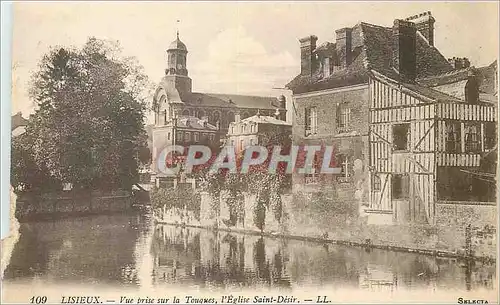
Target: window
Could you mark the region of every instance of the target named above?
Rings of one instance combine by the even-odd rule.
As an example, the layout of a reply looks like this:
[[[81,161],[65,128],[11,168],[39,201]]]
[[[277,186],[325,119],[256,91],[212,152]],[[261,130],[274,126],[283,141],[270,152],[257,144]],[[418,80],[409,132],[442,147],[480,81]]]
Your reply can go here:
[[[190,115],[190,111],[188,109],[184,109],[186,110],[183,110],[182,115],[185,116],[189,116]]]
[[[393,146],[395,151],[401,151],[408,150],[409,148],[408,142],[410,129],[409,128],[410,124],[396,124],[398,125],[393,125]]]
[[[240,140],[239,150],[243,150],[244,148],[245,143],[244,140]]]
[[[491,122],[486,122],[484,125],[484,146],[485,150],[490,150],[495,148],[496,146],[497,139],[496,128],[495,123]]]
[[[165,108],[164,113],[164,125],[166,125],[167,121],[167,111]]]
[[[255,139],[251,138],[253,139],[250,139],[250,144],[251,146],[255,145]]]
[[[446,124],[446,152],[460,152],[461,150],[461,127],[459,122],[451,122],[447,121]]]
[[[478,128],[478,124],[472,123],[470,123],[465,125],[465,152],[478,152],[480,149],[479,132]]]
[[[229,126],[230,123],[235,121],[235,116],[234,112],[229,112],[227,115],[227,125]]]
[[[323,59],[323,77],[326,77],[330,75],[332,71],[331,59],[328,57],[327,57]]]
[[[231,134],[234,134],[234,127],[232,124],[231,129]]]
[[[351,109],[346,106],[348,105],[343,105],[339,104],[337,108],[337,128],[338,126],[340,132],[344,131],[344,130],[348,129],[351,118]]]
[[[349,167],[348,158],[347,156],[343,154],[339,154],[338,156],[337,154],[336,166],[341,168],[341,172],[340,176],[343,177],[349,177]]]
[[[178,142],[182,141],[183,137],[183,132],[181,131],[179,131],[178,130],[176,139]]]
[[[168,132],[167,137],[168,140],[171,140],[171,134],[172,133]]]
[[[380,191],[381,189],[381,179],[379,175],[375,174],[373,174],[372,177],[372,191]]]
[[[407,175],[393,175],[392,178],[392,199],[404,199],[409,198],[409,176]]]
[[[209,135],[210,142],[213,142],[214,140],[214,135],[212,134]]]
[[[197,142],[199,141],[199,134],[200,133],[196,132],[194,134],[194,141]]]
[[[185,132],[184,134],[184,138],[185,142],[187,142],[191,141],[191,133],[189,132]]]
[[[319,167],[319,161],[318,156],[319,155],[315,154],[313,159],[312,166],[312,170],[313,172],[308,171],[305,175],[305,184],[317,184],[319,181],[319,177],[317,168]]]
[[[318,130],[317,121],[317,108],[315,107],[310,107],[305,109],[305,136],[307,136],[317,134]]]
[[[201,119],[205,116],[205,112],[203,110],[199,110],[197,113],[197,118]]]

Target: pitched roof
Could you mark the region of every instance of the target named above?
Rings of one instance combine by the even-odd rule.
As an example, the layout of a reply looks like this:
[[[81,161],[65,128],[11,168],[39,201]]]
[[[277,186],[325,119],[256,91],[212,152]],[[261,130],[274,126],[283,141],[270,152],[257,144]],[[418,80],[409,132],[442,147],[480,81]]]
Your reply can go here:
[[[272,109],[279,107],[279,104],[276,97],[253,96],[247,95],[226,94],[206,93],[194,93],[186,94],[183,98],[183,102],[191,104],[198,104],[208,106],[212,106],[234,108],[249,108]]]
[[[352,85],[367,82],[368,78],[368,71],[373,69],[398,81],[399,77],[396,71],[392,68],[393,40],[392,28],[386,27],[360,22],[352,28],[353,54],[353,60],[347,68],[333,73],[329,76],[325,78],[322,77],[322,71],[318,70],[314,72],[312,76],[305,75],[299,75],[290,82],[286,86],[294,91],[294,93],[299,93]],[[454,69],[444,56],[433,46],[429,45],[428,41],[417,30],[416,41],[416,68],[417,78],[421,78],[452,71]]]
[[[21,112],[19,112],[12,116],[11,117],[11,131],[15,130],[17,128],[22,126],[26,126],[28,122],[28,120],[23,117]]]
[[[281,120],[275,118],[271,116],[255,115],[250,117],[249,117],[242,120],[239,122],[246,123],[250,123],[267,124],[280,125],[284,125],[291,126],[291,123]]]
[[[498,71],[497,60],[496,60],[487,66],[478,68],[477,73],[480,79],[480,92],[492,94],[496,94],[497,93],[495,87],[495,75],[497,75]]]
[[[193,116],[179,116],[178,120],[177,121],[177,127],[188,128],[196,129],[213,130],[217,130],[217,127],[203,120]]]
[[[419,84],[424,86],[433,87],[454,83],[467,80],[470,72],[473,72],[478,80],[480,85],[479,89],[480,93],[480,100],[483,102],[497,104],[498,102],[498,98],[495,86],[495,76],[497,72],[497,60],[487,66],[477,68],[473,67],[470,67],[449,72],[416,80]]]
[[[433,87],[453,83],[464,80],[468,79],[469,72],[473,71],[473,67],[469,67],[467,68],[455,70],[441,74],[434,75],[418,79],[418,83],[423,85]]]
[[[418,83],[410,83],[398,81],[386,76],[385,75],[374,70],[370,71],[372,76],[380,81],[394,85],[398,85],[402,91],[418,98],[423,98],[429,101],[446,102],[461,102],[461,100],[455,97],[429,87],[424,86]]]

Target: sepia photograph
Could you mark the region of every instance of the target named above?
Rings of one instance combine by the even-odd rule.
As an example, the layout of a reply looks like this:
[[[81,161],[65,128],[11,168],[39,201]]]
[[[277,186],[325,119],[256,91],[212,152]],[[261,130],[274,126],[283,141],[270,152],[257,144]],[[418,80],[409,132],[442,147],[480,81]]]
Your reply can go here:
[[[2,225],[8,224],[8,234],[1,239],[1,302],[7,304],[313,304],[345,303],[498,304],[498,107],[499,1],[430,2],[257,1],[109,1],[55,2],[15,1],[9,4],[9,39],[2,33],[2,75],[2,119],[10,120],[10,131],[2,127],[2,146],[11,152],[2,161]]]

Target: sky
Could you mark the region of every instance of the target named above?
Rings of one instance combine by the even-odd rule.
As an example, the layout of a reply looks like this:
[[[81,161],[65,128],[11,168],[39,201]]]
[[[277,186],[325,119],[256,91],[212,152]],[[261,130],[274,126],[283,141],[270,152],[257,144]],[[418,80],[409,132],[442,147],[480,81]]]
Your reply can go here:
[[[498,17],[498,2],[332,2],[176,2],[37,2],[14,2],[12,57],[13,74],[12,113],[21,111],[26,118],[33,109],[33,105],[28,96],[28,88],[30,77],[43,55],[53,46],[81,47],[90,36],[102,39],[118,40],[125,56],[135,56],[152,82],[159,83],[166,67],[166,49],[175,38],[175,32],[179,29],[181,39],[187,46],[189,52],[187,62],[189,74],[193,81],[193,91],[200,92],[250,94],[276,96],[287,92],[279,89],[300,72],[300,51],[298,39],[311,34],[318,36],[318,43],[335,40],[335,30],[347,26],[352,26],[361,21],[390,27],[394,19],[407,17],[429,10],[436,20],[435,27],[435,45],[445,57],[468,57],[474,66],[488,65],[497,58],[499,30]]]

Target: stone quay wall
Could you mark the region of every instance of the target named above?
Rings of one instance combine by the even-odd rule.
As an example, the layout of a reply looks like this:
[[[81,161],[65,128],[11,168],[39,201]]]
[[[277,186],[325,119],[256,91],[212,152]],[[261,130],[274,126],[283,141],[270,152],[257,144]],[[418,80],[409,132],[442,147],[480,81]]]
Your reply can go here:
[[[88,192],[77,192],[69,191],[60,193],[36,195],[30,194],[20,195],[17,200],[15,216],[21,222],[38,219],[65,216],[75,216],[118,212],[127,211],[132,208],[133,198],[130,192],[124,191],[100,192],[96,191]]]
[[[438,220],[435,225],[399,224],[374,224],[367,222],[368,218],[361,206],[355,214],[349,205],[357,206],[356,198],[351,202],[344,202],[341,208],[334,202],[318,202],[308,194],[282,194],[281,199],[283,207],[279,221],[271,207],[267,207],[264,227],[262,231],[254,224],[254,209],[256,202],[256,195],[249,193],[242,194],[242,210],[239,214],[235,225],[229,225],[230,213],[224,194],[220,195],[220,211],[214,211],[214,198],[204,191],[200,197],[200,217],[195,217],[188,211],[164,211],[163,216],[156,219],[160,222],[185,226],[191,226],[238,232],[305,239],[342,244],[399,251],[423,253],[431,255],[464,258],[472,257],[489,261],[496,260],[496,206],[483,206],[475,205],[457,206],[449,204],[437,205],[438,213]]]

